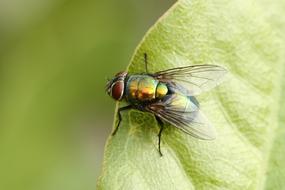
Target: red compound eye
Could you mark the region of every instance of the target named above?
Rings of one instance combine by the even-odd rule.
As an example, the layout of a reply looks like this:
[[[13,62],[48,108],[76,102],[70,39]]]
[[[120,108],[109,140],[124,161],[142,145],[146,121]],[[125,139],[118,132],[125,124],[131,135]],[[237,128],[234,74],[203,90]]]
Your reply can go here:
[[[124,90],[124,82],[122,81],[119,81],[115,82],[112,86],[112,92],[111,96],[116,100],[120,100],[122,98]]]

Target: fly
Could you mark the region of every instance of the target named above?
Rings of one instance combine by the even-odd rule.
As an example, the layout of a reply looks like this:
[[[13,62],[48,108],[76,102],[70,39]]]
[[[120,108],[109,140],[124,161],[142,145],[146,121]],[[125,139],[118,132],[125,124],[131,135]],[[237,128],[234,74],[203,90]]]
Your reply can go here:
[[[147,67],[147,53],[144,54],[146,73],[130,74],[126,72],[120,72],[116,74],[114,78],[107,83],[106,88],[107,93],[114,99],[117,101],[126,101],[129,105],[118,108],[118,122],[112,134],[115,135],[122,121],[121,112],[130,109],[135,109],[153,114],[160,128],[158,135],[158,152],[162,157],[161,146],[161,137],[164,127],[164,123],[168,123],[186,133],[199,139],[208,140],[215,139],[215,129],[201,112],[199,108],[199,104],[195,97],[201,93],[210,90],[219,84],[227,71],[221,66],[205,64],[201,65],[194,65],[174,68],[154,73],[149,73]]]

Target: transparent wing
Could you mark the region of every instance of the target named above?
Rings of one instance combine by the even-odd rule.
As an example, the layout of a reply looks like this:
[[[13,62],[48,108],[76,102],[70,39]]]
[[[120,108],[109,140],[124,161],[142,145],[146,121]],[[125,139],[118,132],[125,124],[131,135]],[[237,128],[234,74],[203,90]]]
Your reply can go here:
[[[192,136],[200,139],[207,140],[215,139],[216,135],[214,128],[210,124],[204,115],[200,111],[197,105],[190,100],[189,97],[178,94],[171,94],[173,95],[168,95],[160,102],[152,104],[146,107],[146,110],[154,114],[163,120],[179,129],[188,134]]]
[[[191,96],[197,95],[203,92],[211,89],[218,85],[223,77],[228,71],[222,67],[215,65],[210,65],[204,64],[206,65],[195,65],[183,67],[180,67],[158,72],[154,74],[154,78],[162,82],[168,83],[171,89],[175,91],[181,92],[186,95]]]

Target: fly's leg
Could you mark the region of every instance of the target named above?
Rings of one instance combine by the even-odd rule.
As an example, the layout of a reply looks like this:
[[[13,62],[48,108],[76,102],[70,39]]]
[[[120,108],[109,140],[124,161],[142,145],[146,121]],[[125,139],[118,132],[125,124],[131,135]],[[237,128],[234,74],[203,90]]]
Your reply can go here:
[[[163,156],[162,152],[161,151],[161,138],[162,132],[164,128],[164,125],[161,119],[157,116],[155,116],[156,120],[158,123],[160,127],[160,129],[158,135],[158,151],[161,157],[162,156]]]
[[[148,69],[147,64],[148,64],[147,55],[148,54],[144,53],[144,57],[145,65],[145,69],[146,73],[148,73]]]
[[[127,106],[119,108],[117,114],[118,112],[118,122],[115,129],[112,133],[112,136],[114,136],[118,130],[119,127],[122,119],[121,112],[122,111],[128,110],[132,108],[132,106],[130,105]]]

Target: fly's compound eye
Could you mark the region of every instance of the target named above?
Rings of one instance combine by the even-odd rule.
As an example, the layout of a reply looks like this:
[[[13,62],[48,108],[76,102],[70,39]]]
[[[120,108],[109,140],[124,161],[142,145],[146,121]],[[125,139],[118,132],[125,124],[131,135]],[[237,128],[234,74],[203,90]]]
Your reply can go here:
[[[111,96],[116,100],[121,100],[123,96],[124,92],[124,82],[122,81],[118,81],[114,83],[113,84],[111,90]]]

